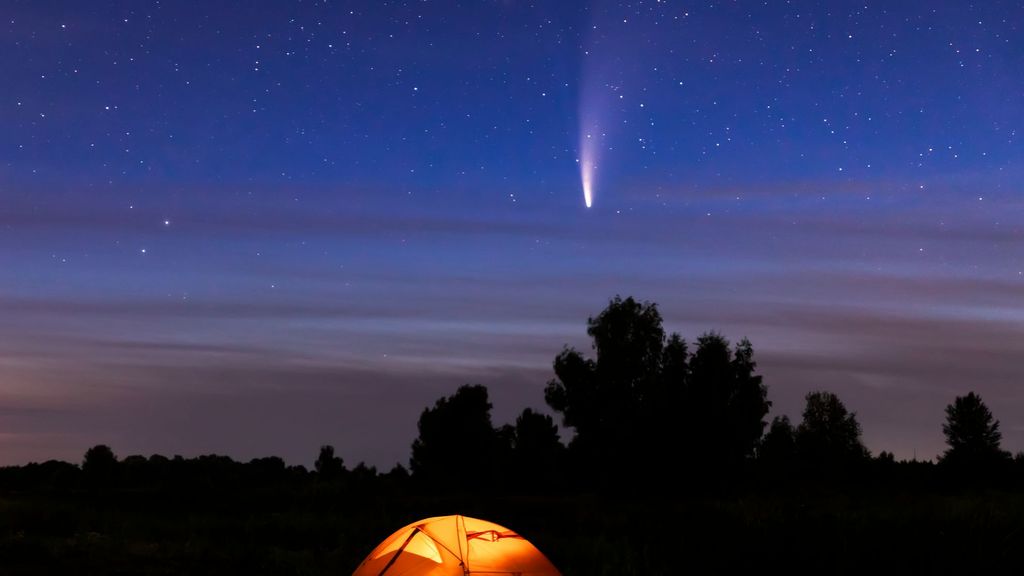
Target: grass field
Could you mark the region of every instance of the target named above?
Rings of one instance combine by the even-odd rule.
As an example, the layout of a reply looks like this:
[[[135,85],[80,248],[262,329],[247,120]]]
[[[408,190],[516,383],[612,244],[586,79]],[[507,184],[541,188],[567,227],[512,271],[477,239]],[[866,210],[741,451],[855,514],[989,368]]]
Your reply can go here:
[[[514,529],[535,543],[567,575],[675,574],[762,571],[790,573],[858,574],[896,571],[914,573],[1018,573],[1024,542],[1024,495],[1015,492],[978,490],[953,492],[878,491],[754,493],[726,496],[654,496],[627,499],[566,494],[555,497],[518,496],[484,493],[471,496],[433,497],[404,489],[352,488],[311,483],[242,490],[5,492],[0,498],[0,574],[349,574],[376,543],[406,523],[427,516],[458,513],[489,519]]]

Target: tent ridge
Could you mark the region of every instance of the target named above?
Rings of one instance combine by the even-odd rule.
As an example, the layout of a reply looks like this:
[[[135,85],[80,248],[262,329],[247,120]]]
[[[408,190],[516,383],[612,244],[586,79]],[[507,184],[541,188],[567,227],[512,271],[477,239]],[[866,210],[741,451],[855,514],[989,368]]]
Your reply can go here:
[[[478,538],[482,538],[489,535],[493,542],[505,538],[512,538],[523,539],[522,536],[512,531],[501,532],[494,530],[487,530],[483,531],[466,532],[466,536],[467,540]]]

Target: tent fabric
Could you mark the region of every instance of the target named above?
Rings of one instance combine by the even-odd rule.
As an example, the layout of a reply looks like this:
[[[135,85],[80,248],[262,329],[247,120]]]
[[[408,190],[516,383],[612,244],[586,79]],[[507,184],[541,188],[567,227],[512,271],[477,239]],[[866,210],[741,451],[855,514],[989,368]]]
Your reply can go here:
[[[530,576],[560,576],[560,573],[536,547],[513,531],[488,521],[456,515],[424,519],[406,526],[392,534],[374,549],[354,572],[352,576],[463,576],[475,574]]]

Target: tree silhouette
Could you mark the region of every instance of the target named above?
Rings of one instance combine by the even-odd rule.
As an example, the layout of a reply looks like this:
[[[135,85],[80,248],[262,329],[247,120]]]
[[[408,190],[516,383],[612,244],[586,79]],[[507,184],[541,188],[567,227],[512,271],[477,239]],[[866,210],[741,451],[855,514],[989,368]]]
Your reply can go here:
[[[118,461],[110,446],[101,444],[89,448],[84,455],[82,466],[82,470],[88,484],[94,488],[107,489],[113,483],[118,470]]]
[[[750,456],[766,425],[763,419],[770,405],[760,376],[754,374],[753,348],[745,339],[733,350],[726,338],[711,332],[699,337],[696,351],[691,359],[685,342],[677,333],[666,337],[656,304],[616,296],[598,316],[587,319],[596,359],[587,359],[575,349],[565,348],[554,360],[555,379],[550,381],[544,393],[549,405],[563,416],[563,424],[576,430],[570,447],[591,474],[599,469],[614,475],[615,467],[629,473],[639,467],[658,473],[674,468],[674,459],[683,456],[709,464],[737,463]]]
[[[788,417],[784,415],[774,418],[758,449],[758,459],[772,466],[789,466],[796,460],[796,432]]]
[[[92,447],[87,450],[83,459],[82,469],[86,474],[95,475],[102,475],[109,474],[116,468],[118,461],[110,446],[101,444]]]
[[[597,317],[588,318],[587,334],[592,338],[597,360],[586,359],[576,350],[566,347],[554,361],[555,380],[550,381],[545,391],[545,397],[549,405],[563,416],[563,424],[576,430],[572,446],[592,474],[607,459],[627,468],[639,464],[649,450],[647,430],[656,422],[647,417],[661,373],[665,340],[661,316],[654,304],[616,297]]]
[[[419,437],[413,442],[410,466],[414,478],[433,486],[468,487],[476,483],[484,483],[493,477],[502,450],[497,433],[492,426],[490,412],[492,406],[489,401],[487,388],[481,385],[463,385],[452,396],[440,398],[432,408],[425,408],[418,421]]]
[[[734,464],[751,456],[763,433],[765,425],[764,419],[770,408],[766,388],[762,383],[762,377],[753,373],[756,367],[751,343],[744,338],[732,351],[729,341],[718,333],[708,332],[697,338],[697,349],[689,363],[688,392],[686,411],[689,428],[686,438],[692,457],[703,463]]]
[[[660,372],[665,337],[661,317],[654,304],[616,297],[596,318],[589,318],[587,332],[597,353],[597,361],[584,359],[578,351],[568,348],[556,357],[554,365],[556,379],[549,382],[545,392],[547,402],[555,410],[562,413],[564,425],[575,428],[580,446],[587,445],[589,449],[605,449],[626,439],[621,433],[634,428],[642,412],[641,405]]]
[[[561,462],[565,449],[559,438],[557,425],[551,417],[526,408],[517,418],[514,426],[508,427],[511,435],[510,443],[512,448],[512,474],[516,479],[517,485],[527,488],[536,488],[542,486],[550,486],[558,477],[561,467]]]
[[[861,428],[854,413],[849,412],[837,396],[832,392],[817,391],[807,394],[803,419],[796,432],[796,445],[799,456],[807,463],[819,466],[843,466],[858,463],[869,457],[869,453],[861,439]]]
[[[344,462],[342,458],[335,455],[335,448],[331,445],[323,445],[320,449],[318,457],[314,464],[314,468],[321,478],[327,479],[336,478],[344,472]]]
[[[1002,450],[1000,445],[1002,436],[999,427],[999,421],[994,419],[993,415],[977,393],[971,392],[966,395],[955,398],[954,402],[946,407],[946,421],[942,427],[948,447],[940,459],[944,463],[958,465],[985,465],[1009,459],[1009,453]]]

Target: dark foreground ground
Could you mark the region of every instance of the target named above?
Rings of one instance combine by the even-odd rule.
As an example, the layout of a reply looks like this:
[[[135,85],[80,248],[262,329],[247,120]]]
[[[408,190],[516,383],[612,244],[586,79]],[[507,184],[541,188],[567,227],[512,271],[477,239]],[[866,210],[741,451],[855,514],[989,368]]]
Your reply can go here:
[[[238,574],[349,574],[379,541],[404,524],[423,517],[456,513],[485,518],[513,528],[535,543],[567,575],[605,575],[767,572],[840,574],[891,573],[967,574],[1020,573],[1024,566],[1024,492],[1004,489],[847,489],[737,490],[727,494],[671,489],[628,498],[562,493],[556,496],[518,495],[484,489],[473,495],[435,496],[404,483],[361,485],[356,482],[286,482],[254,487],[197,486],[153,489],[57,488],[10,487],[0,491],[0,574],[128,574],[153,575]]]

